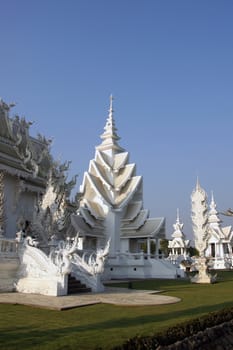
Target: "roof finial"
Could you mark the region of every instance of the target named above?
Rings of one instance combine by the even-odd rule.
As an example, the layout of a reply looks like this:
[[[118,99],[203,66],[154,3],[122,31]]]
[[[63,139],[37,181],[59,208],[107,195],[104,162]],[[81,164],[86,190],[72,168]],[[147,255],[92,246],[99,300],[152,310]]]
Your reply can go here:
[[[113,106],[113,102],[114,98],[112,94],[110,96],[110,102],[109,113],[109,117],[112,118],[113,116],[113,111],[114,113]]]
[[[214,202],[214,194],[212,189],[211,194],[211,201]]]
[[[196,186],[196,190],[199,190],[200,188],[199,178],[197,174]]]
[[[180,218],[179,217],[179,208],[177,208],[177,221],[176,219],[177,223],[179,223]]]

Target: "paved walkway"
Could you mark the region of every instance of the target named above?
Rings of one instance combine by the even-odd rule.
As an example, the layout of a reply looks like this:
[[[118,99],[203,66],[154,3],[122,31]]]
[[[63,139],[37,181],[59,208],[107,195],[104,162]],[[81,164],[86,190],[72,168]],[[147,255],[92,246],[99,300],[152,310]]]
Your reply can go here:
[[[0,293],[0,303],[29,305],[34,307],[45,308],[56,310],[62,310],[102,303],[130,306],[157,305],[175,303],[180,302],[179,298],[162,295],[161,296],[158,291],[150,291],[134,290],[122,288],[106,287],[106,290],[102,293],[90,293],[70,295],[57,297],[40,295],[38,294],[10,293]]]

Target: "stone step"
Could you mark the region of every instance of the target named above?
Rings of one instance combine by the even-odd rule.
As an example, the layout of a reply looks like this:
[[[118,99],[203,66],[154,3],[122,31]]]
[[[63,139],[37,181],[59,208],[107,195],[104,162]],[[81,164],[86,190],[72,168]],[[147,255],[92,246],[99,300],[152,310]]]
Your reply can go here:
[[[81,283],[81,281],[77,280],[72,276],[69,275],[68,278],[68,294],[84,293],[91,292],[91,288],[86,287],[86,285]]]

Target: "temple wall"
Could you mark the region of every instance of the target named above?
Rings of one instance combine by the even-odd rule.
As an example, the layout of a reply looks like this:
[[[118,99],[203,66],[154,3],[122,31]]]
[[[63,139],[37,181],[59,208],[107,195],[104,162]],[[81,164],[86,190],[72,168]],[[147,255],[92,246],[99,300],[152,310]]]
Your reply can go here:
[[[19,179],[6,173],[4,177],[4,193],[5,201],[4,205],[5,219],[4,236],[7,238],[15,238],[17,230],[19,231],[18,223],[21,218],[25,223],[25,220],[31,221],[32,220],[35,201],[37,198],[37,193],[23,190],[21,192],[19,189]]]
[[[184,273],[181,269],[177,268],[172,264],[162,259],[145,259],[143,254],[128,255],[126,254],[121,254],[113,258],[109,257],[106,262],[105,266],[104,275],[103,279],[138,278],[166,278],[173,279],[178,277],[176,276],[184,277]]]
[[[121,252],[125,253],[123,252],[129,252],[129,239],[121,239]]]

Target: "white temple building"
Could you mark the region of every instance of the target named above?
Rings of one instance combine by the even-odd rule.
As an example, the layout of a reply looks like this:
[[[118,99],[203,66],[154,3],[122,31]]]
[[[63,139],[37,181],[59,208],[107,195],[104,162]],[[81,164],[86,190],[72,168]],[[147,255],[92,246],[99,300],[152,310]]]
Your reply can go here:
[[[96,147],[95,158],[90,161],[89,169],[84,175],[80,191],[72,201],[70,197],[71,191],[76,182],[76,176],[67,183],[67,173],[69,162],[62,163],[54,161],[50,151],[50,141],[40,135],[36,138],[29,136],[30,122],[17,116],[11,117],[9,113],[12,106],[0,100],[0,273],[0,291],[14,291],[58,296],[76,292],[78,290],[99,292],[104,289],[102,280],[114,278],[138,278],[151,277],[174,278],[183,275],[183,271],[168,261],[159,258],[159,240],[165,237],[165,218],[150,218],[148,210],[143,207],[143,177],[136,174],[136,165],[129,162],[129,153],[118,144],[119,139],[113,116],[112,97],[109,113],[100,145]],[[151,254],[151,242],[156,245],[155,255]],[[146,245],[147,249],[146,253],[141,249]]]
[[[94,249],[99,247],[108,240],[110,240],[110,249],[104,273],[106,278],[125,278],[164,277],[174,278],[179,274],[178,270],[167,261],[158,259],[151,255],[151,241],[155,242],[157,250],[155,255],[158,256],[159,242],[160,238],[165,238],[165,218],[149,218],[149,210],[143,207],[143,177],[136,174],[136,165],[129,162],[129,153],[118,144],[119,138],[117,131],[113,114],[112,98],[111,96],[109,113],[104,130],[104,133],[101,135],[102,143],[96,147],[95,156],[90,162],[88,171],[84,175],[82,184],[80,188],[80,205],[76,215],[72,214],[72,222],[77,232],[83,240],[80,249]],[[143,253],[141,248],[143,243],[147,245],[147,254]]]
[[[218,212],[216,209],[216,204],[214,199],[213,192],[212,194],[208,216],[208,243],[205,255],[206,257],[210,257],[213,262],[213,269],[223,269],[232,267],[232,262],[233,254],[232,256],[233,236],[232,226],[221,227],[221,221],[218,216]]]
[[[48,170],[51,166],[52,162],[52,158],[49,151],[50,142],[40,135],[36,138],[29,136],[30,122],[26,122],[25,118],[19,118],[18,116],[10,117],[9,115],[10,109],[15,105],[6,103],[0,100],[0,184],[1,188],[0,211],[0,225],[4,232],[4,236],[8,238],[15,238],[15,234],[21,224],[23,229],[27,229],[27,224],[32,220],[35,201],[38,199],[45,190]]]
[[[76,182],[76,176],[67,183],[67,171],[69,167],[69,161],[63,164],[54,161],[49,148],[51,142],[40,135],[36,138],[29,136],[29,130],[31,123],[18,116],[10,117],[10,110],[13,105],[8,105],[0,99],[0,292],[18,291],[25,293],[33,293],[49,295],[64,295],[78,291],[100,291],[104,289],[100,279],[104,267],[104,262],[108,254],[108,243],[102,249],[93,251],[89,254],[78,251],[79,238],[70,222],[70,216],[78,207],[77,201],[70,201],[70,195],[71,191]]]
[[[233,242],[233,232],[231,226],[222,227],[221,222],[218,216],[218,212],[216,209],[216,204],[212,193],[210,205],[208,210],[207,196],[205,191],[201,187],[198,180],[196,186],[196,187],[192,193],[192,217],[195,218],[193,228],[195,235],[195,246],[198,250],[203,252],[203,254],[209,261],[209,266],[214,269],[222,269],[233,268],[232,260],[233,256],[232,252]]]
[[[172,235],[172,240],[169,240],[168,244],[169,254],[169,259],[173,261],[177,261],[181,262],[182,260],[186,260],[189,256],[188,249],[190,246],[190,240],[188,240],[183,232],[183,228],[184,224],[180,221],[179,213],[179,209],[177,209],[177,214],[176,223],[173,225],[174,231]]]

